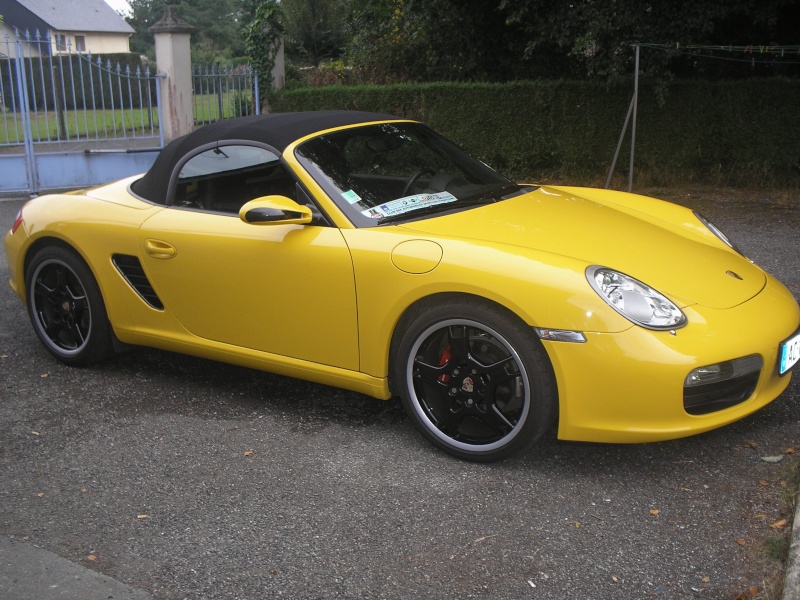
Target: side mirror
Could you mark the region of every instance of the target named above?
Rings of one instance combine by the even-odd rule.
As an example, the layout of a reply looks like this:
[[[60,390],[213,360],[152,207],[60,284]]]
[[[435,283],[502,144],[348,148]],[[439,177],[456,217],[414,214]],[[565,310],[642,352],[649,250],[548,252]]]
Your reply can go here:
[[[239,218],[246,223],[259,225],[282,224],[304,224],[312,222],[312,212],[307,206],[299,205],[288,197],[273,195],[257,198],[244,204],[239,211]]]

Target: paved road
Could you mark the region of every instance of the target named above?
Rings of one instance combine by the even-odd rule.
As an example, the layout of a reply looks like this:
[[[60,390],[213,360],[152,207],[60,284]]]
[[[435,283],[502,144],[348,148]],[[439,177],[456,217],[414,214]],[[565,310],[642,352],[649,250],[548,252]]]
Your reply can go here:
[[[7,272],[4,259],[0,268],[0,534],[39,547],[159,599],[306,598],[666,598],[733,598],[755,586],[761,595],[781,593],[764,582],[775,567],[762,550],[773,523],[786,515],[784,479],[798,455],[783,455],[787,448],[800,449],[800,376],[778,401],[754,416],[726,428],[689,439],[649,445],[621,446],[561,443],[549,438],[522,457],[495,465],[469,464],[448,457],[421,440],[396,402],[382,402],[335,389],[143,348],[91,369],[70,369],[52,360],[36,341],[24,310],[5,283]],[[800,257],[797,252],[800,212],[765,201],[750,205],[719,199],[702,203],[702,210],[737,240],[746,253],[782,279],[800,297]],[[7,230],[21,202],[0,202],[0,230]],[[761,457],[782,455],[782,463],[766,463]]]

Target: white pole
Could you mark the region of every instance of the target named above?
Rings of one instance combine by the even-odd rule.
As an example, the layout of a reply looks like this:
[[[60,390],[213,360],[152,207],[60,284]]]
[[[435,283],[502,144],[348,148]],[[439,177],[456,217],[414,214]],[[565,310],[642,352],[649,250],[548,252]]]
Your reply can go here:
[[[629,124],[633,109],[634,103],[634,98],[632,97],[618,142],[612,162],[605,184],[605,189],[609,189],[613,174],[625,135]]]

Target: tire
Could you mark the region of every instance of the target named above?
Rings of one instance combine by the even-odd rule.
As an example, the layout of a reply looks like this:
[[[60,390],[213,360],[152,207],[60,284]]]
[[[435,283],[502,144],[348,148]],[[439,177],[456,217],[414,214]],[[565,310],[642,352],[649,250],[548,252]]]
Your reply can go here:
[[[532,330],[513,314],[499,307],[478,299],[451,299],[415,311],[404,327],[393,362],[395,382],[406,412],[424,436],[444,451],[460,458],[484,462],[498,460],[522,451],[540,439],[552,425],[557,403],[556,385],[551,365],[544,349]]]
[[[34,330],[47,350],[63,363],[73,366],[85,366],[113,355],[113,335],[100,290],[91,271],[84,261],[72,250],[61,246],[48,246],[36,252],[28,265],[26,274],[27,308]]]

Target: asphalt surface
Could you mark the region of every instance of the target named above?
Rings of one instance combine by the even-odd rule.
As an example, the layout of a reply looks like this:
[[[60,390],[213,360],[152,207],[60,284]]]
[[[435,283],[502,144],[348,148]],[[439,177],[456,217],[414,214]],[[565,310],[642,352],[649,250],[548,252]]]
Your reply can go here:
[[[725,428],[683,440],[643,445],[592,445],[545,440],[522,457],[491,465],[465,463],[438,452],[415,432],[397,401],[382,402],[337,389],[154,350],[138,349],[90,369],[67,368],[51,358],[37,342],[23,307],[7,285],[7,267],[3,259],[0,266],[0,594],[5,598],[257,599],[262,598],[669,598],[780,598],[780,565],[766,550],[775,539],[788,537],[787,477],[800,458],[800,376],[777,401],[755,415]],[[743,251],[800,295],[800,212],[765,198],[746,204],[720,197],[708,202],[687,198],[738,242]],[[21,201],[0,201],[0,232],[8,230]]]

